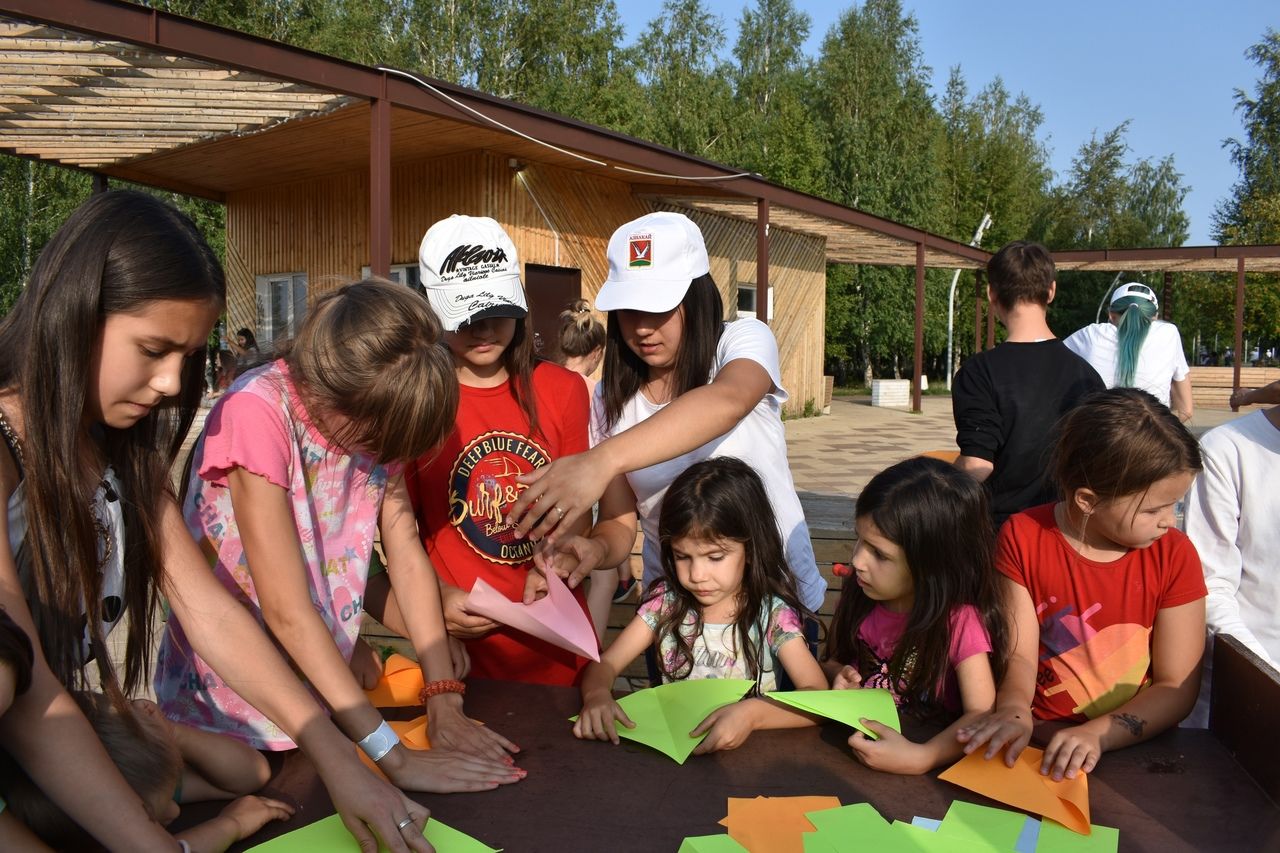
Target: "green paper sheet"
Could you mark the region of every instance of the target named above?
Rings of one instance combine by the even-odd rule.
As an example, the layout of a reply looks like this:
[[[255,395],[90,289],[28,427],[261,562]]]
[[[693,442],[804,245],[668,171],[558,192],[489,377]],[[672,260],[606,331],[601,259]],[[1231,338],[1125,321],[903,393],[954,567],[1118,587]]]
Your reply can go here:
[[[897,709],[891,693],[886,689],[862,689],[798,691],[775,692],[766,694],[768,698],[854,727],[873,739],[878,736],[861,724],[860,719],[864,718],[882,723],[897,731],[901,731]]]
[[[756,682],[746,679],[698,679],[678,681],[633,692],[619,699],[618,703],[636,726],[630,730],[620,723],[615,726],[620,737],[645,744],[669,756],[679,764],[683,763],[705,736],[693,739],[689,735],[712,711],[739,700]]]
[[[889,844],[878,845],[876,849],[892,853],[987,853],[991,848],[980,842],[974,842],[936,832],[901,821],[894,821],[890,828]]]
[[[984,844],[986,850],[1010,852],[1017,843],[1027,818],[1023,813],[983,806],[957,800],[953,802],[937,830],[937,834],[964,841]]]
[[[803,853],[844,853],[845,848],[833,846],[832,841],[828,836],[822,833],[810,832],[802,833]]]
[[[869,803],[858,803],[837,808],[808,812],[804,815],[816,829],[817,833],[805,833],[806,846],[810,843],[809,836],[814,836],[814,850],[829,850],[835,853],[862,853],[869,850],[877,850],[891,843],[892,835],[890,825]],[[826,848],[819,848],[816,844],[825,844]]]
[[[1118,829],[1110,827],[1091,825],[1091,834],[1086,836],[1075,832],[1052,820],[1042,821],[1036,853],[1115,853],[1118,849]]]
[[[249,853],[359,853],[359,847],[337,814],[328,817],[251,848]],[[438,853],[498,853],[498,851],[485,845],[473,838],[432,818],[428,822],[424,835]]]
[[[747,853],[746,848],[742,847],[737,841],[727,834],[719,834],[684,838],[677,853]]]

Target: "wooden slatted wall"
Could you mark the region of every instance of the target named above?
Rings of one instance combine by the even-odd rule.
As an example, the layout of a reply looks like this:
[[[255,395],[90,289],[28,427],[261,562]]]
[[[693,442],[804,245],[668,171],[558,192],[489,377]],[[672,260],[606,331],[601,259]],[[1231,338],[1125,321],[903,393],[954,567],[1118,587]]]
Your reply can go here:
[[[415,264],[421,236],[432,223],[453,213],[492,216],[508,230],[524,262],[581,269],[584,298],[593,298],[607,274],[606,246],[614,228],[653,209],[652,204],[633,195],[628,184],[551,166],[528,162],[518,174],[504,155],[477,151],[392,167],[392,264]],[[256,325],[255,279],[256,275],[307,272],[311,299],[359,276],[368,259],[367,174],[351,171],[309,181],[231,193],[227,200],[228,275],[230,328]],[[783,383],[790,394],[788,411],[799,412],[809,399],[821,404],[825,289],[824,241],[775,227],[771,229],[770,283],[775,292],[772,325],[779,344]],[[756,282],[755,227],[753,223],[681,208],[702,227],[712,258],[712,273],[719,284],[729,319],[736,317],[738,282]]]

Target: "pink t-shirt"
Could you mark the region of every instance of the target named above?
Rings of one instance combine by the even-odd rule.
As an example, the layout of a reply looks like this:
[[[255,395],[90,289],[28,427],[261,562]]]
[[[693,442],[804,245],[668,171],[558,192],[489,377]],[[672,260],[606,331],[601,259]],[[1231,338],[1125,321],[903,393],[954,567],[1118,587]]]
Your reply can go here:
[[[314,608],[326,624],[340,653],[349,660],[361,625],[363,597],[381,504],[389,477],[398,472],[399,466],[381,466],[368,454],[350,454],[327,443],[306,414],[283,361],[277,361],[241,376],[210,413],[196,446],[188,494],[183,509],[186,523],[222,584],[264,625],[252,577],[234,516],[227,476],[236,467],[260,476],[288,491]],[[296,746],[278,727],[227,686],[191,648],[179,621],[170,617],[159,651],[155,681],[156,697],[169,719],[235,737],[259,749],[282,750]],[[268,567],[255,567],[256,572],[271,571]]]
[[[889,665],[909,618],[909,612],[894,612],[877,603],[860,625],[858,632],[860,655],[857,667],[862,678],[862,688],[888,688],[894,695],[896,701],[901,704],[896,685],[892,683]],[[950,643],[948,655],[949,667],[941,695],[943,708],[953,713],[963,710],[955,670],[959,664],[973,655],[992,652],[992,644],[978,612],[971,604],[953,608],[950,618]]]

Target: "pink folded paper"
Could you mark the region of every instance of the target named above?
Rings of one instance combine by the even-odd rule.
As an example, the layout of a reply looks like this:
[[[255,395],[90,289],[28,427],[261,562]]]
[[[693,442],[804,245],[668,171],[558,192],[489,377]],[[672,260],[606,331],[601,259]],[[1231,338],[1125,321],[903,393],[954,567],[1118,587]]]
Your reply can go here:
[[[546,596],[529,605],[511,601],[482,579],[477,579],[465,602],[465,607],[468,612],[485,617],[516,629],[594,661],[600,661],[598,639],[590,620],[562,579],[553,572],[548,572],[547,579],[548,592]]]

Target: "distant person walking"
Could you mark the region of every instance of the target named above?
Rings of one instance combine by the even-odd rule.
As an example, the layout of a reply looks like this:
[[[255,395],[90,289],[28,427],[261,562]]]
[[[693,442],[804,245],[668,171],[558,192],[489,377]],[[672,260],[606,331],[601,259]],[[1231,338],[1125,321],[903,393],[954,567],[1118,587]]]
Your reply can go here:
[[[1176,325],[1156,319],[1159,306],[1155,292],[1145,284],[1133,282],[1121,285],[1112,296],[1109,309],[1109,322],[1092,324],[1077,331],[1064,341],[1067,347],[1088,361],[1110,387],[1132,387],[1146,390],[1171,409],[1185,423],[1193,414],[1193,405],[1189,369]]]

